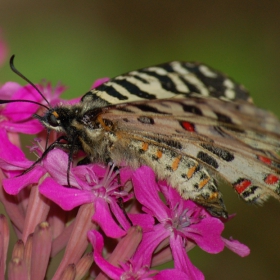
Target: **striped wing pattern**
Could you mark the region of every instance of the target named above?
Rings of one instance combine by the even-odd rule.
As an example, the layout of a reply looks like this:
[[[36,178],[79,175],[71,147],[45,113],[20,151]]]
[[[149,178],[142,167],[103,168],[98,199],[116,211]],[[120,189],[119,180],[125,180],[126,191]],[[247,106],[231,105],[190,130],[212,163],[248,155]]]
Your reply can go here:
[[[86,105],[94,103],[96,107],[101,107],[99,118],[105,129],[110,132],[110,157],[117,163],[125,162],[134,167],[145,164],[153,168],[159,179],[166,179],[171,185],[177,189],[184,198],[189,198],[205,206],[215,216],[226,216],[226,210],[218,186],[221,179],[232,186],[241,198],[248,202],[262,203],[267,197],[272,196],[279,199],[280,191],[280,159],[277,153],[280,148],[280,123],[274,115],[253,105],[252,100],[247,90],[225,75],[199,63],[191,63],[175,61],[131,72],[117,77],[92,90],[82,98],[82,102],[85,115],[88,109]]]

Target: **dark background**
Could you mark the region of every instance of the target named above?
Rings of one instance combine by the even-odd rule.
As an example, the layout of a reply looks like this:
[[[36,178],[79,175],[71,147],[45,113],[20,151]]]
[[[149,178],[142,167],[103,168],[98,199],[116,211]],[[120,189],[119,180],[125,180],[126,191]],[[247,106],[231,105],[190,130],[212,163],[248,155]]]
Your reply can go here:
[[[62,97],[69,98],[80,96],[88,90],[95,79],[106,76],[111,77],[146,66],[173,60],[183,60],[200,61],[229,74],[249,89],[257,105],[271,111],[280,116],[279,108],[280,22],[280,1],[220,1],[146,1],[79,1],[53,0],[45,1],[12,0],[0,2],[0,27],[9,46],[9,55],[16,54],[15,65],[36,84],[44,78],[56,84],[59,80],[70,88]],[[237,213],[237,217],[226,225],[225,237],[232,236],[251,247],[250,257],[242,258],[227,250],[217,255],[210,255],[197,248],[189,253],[192,260],[198,268],[202,270],[207,279],[280,279],[279,261],[280,257],[280,204],[272,199],[262,207],[246,205],[228,187],[224,191],[227,206],[230,213]],[[10,80],[25,83],[10,71],[7,63],[0,70],[0,84]]]

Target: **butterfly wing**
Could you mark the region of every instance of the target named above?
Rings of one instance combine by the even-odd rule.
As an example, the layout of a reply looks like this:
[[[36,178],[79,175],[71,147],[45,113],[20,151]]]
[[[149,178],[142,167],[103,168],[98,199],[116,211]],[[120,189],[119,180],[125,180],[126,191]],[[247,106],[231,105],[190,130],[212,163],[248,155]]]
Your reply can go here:
[[[139,144],[132,145],[132,158],[143,162],[154,168],[160,178],[166,179],[166,169],[173,164],[175,159],[186,157],[198,162],[197,170],[206,169],[211,176],[217,178],[221,177],[228,182],[245,201],[260,203],[269,196],[273,196],[279,199],[280,159],[276,153],[280,148],[280,123],[273,115],[246,102],[229,102],[214,98],[188,97],[184,99],[166,99],[137,102],[116,106],[101,116],[102,118],[109,119],[114,123],[115,131],[126,140],[135,141]],[[178,178],[181,174],[172,169],[168,181],[180,190]],[[156,155],[161,151],[167,152],[173,151],[174,155],[160,158]],[[195,180],[189,187],[195,193],[195,185],[202,180]],[[188,173],[190,168],[185,167]],[[185,162],[186,166],[191,163]],[[128,148],[126,154],[130,153]]]
[[[238,84],[224,74],[213,69],[203,64],[199,63],[174,61],[151,67],[144,68],[139,70],[130,72],[114,78],[87,93],[83,99],[92,100],[102,100],[108,104],[116,104],[128,102],[139,101],[147,99],[158,99],[175,97],[181,94],[187,95],[192,93],[196,93],[202,96],[220,98],[224,100],[243,100],[249,102],[253,102],[247,90],[242,85]]]
[[[216,178],[222,178],[234,187],[236,192],[246,201],[260,203],[270,196],[279,197],[279,186],[280,160],[278,155],[280,134],[280,124],[276,117],[268,112],[254,106],[247,90],[223,74],[199,63],[173,62],[133,71],[115,78],[86,94],[82,99],[85,116],[88,109],[86,105],[92,104],[100,110],[98,118],[105,131],[109,131],[110,136],[106,141],[110,144],[108,148],[111,159],[120,164],[124,162],[133,167],[146,164],[153,168],[159,179],[166,179],[171,185],[177,189],[184,198],[190,198],[205,206],[215,216],[226,216],[226,211],[222,200],[222,196],[217,186]],[[92,127],[96,127],[96,114],[92,122]]]

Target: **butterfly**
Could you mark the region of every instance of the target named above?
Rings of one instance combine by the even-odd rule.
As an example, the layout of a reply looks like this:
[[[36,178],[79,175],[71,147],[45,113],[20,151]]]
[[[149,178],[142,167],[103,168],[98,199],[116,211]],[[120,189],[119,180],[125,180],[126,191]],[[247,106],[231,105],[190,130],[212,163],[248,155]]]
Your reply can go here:
[[[280,159],[277,153],[280,148],[280,122],[273,114],[255,106],[247,90],[227,76],[201,63],[173,61],[155,66],[145,68],[115,77],[85,94],[77,105],[62,105],[51,108],[42,116],[34,115],[47,129],[62,133],[62,136],[49,146],[44,155],[56,146],[69,151],[69,167],[75,153],[81,150],[85,152],[87,161],[95,163],[104,163],[113,162],[117,165],[125,165],[135,168],[144,165],[151,166],[159,180],[165,180],[180,193],[184,199],[190,199],[205,207],[214,216],[227,218],[227,212],[219,187],[222,182],[227,182],[244,201],[260,204],[270,196],[280,199]]]

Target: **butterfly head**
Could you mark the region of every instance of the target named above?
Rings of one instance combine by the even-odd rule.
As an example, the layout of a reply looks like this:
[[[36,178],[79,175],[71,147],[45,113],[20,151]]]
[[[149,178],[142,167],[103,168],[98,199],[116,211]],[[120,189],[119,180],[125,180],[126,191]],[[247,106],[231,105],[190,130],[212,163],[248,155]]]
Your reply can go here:
[[[57,132],[64,133],[66,133],[67,127],[70,127],[73,120],[76,116],[71,109],[66,106],[58,106],[60,107],[51,108],[42,116],[35,114],[34,117],[40,121],[48,130],[53,130]]]

